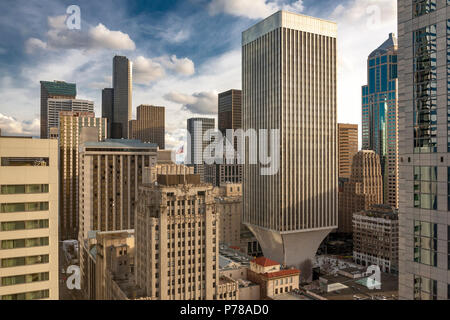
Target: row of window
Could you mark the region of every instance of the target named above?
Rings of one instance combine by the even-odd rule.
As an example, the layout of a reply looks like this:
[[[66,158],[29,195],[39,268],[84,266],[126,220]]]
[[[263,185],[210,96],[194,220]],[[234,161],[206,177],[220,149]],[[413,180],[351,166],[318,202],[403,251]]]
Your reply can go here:
[[[0,231],[12,231],[21,230],[40,229],[44,229],[49,227],[49,220],[47,219],[43,219],[41,220],[36,220],[20,221],[2,222],[0,225]]]
[[[8,258],[0,259],[0,268],[5,268],[22,266],[40,264],[44,264],[49,262],[49,256],[50,255],[46,254],[44,255],[30,256],[22,257]]]
[[[10,276],[1,278],[1,286],[7,286],[23,284],[38,282],[43,281],[48,281],[49,279],[49,272],[43,272],[41,273],[37,273],[22,275]]]
[[[0,206],[0,213],[7,213],[22,212],[43,211],[47,211],[49,208],[49,203],[47,202],[28,202],[26,203],[1,203]]]
[[[49,185],[47,184],[31,184],[29,185],[1,185],[0,192],[0,194],[8,195],[13,194],[29,194],[48,193],[49,191]]]
[[[49,244],[49,238],[47,237],[42,237],[38,238],[19,239],[7,240],[1,240],[0,245],[0,249],[4,250],[11,249],[25,248],[43,246],[48,246]]]
[[[42,290],[30,292],[14,294],[6,295],[1,296],[1,300],[29,300],[42,299],[49,298],[49,291],[47,288],[46,290]]]

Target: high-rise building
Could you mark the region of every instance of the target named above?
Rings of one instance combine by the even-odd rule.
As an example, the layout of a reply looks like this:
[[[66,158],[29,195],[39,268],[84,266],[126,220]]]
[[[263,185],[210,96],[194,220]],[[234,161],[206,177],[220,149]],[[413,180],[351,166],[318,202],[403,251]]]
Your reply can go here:
[[[280,167],[276,175],[261,175],[262,164],[252,165],[245,161],[243,181],[244,221],[257,238],[266,257],[289,266],[308,266],[323,239],[337,226],[338,186],[338,166],[336,98],[337,66],[336,49],[337,27],[335,23],[294,13],[279,11],[244,32],[242,38],[242,73],[243,81],[242,102],[243,130],[278,129],[280,133],[279,151]]]
[[[45,139],[49,138],[50,130],[51,127],[58,127],[58,118],[59,114],[57,112],[52,114],[50,117],[49,110],[48,99],[61,99],[68,100],[75,99],[77,94],[76,89],[76,84],[63,82],[64,81],[55,81],[51,82],[47,81],[41,81],[41,100],[40,104],[41,108],[40,115],[40,135],[41,139]],[[49,123],[49,117],[51,118],[52,124]]]
[[[351,175],[351,171],[352,163],[354,155],[358,152],[358,125],[354,124],[338,124],[338,143],[339,165],[339,178],[349,178]]]
[[[208,130],[215,130],[215,119],[211,118],[191,118],[187,120],[187,130],[190,135],[190,140],[188,141],[187,154],[187,159],[189,162],[189,166],[193,166],[195,174],[199,174],[203,182],[205,177],[204,170],[204,162],[203,153],[206,148],[210,142],[204,140],[204,136]]]
[[[139,201],[136,212],[136,284],[145,291],[145,295],[156,300],[209,300],[216,299],[216,291],[219,286],[219,250],[218,227],[219,223],[215,207],[213,187],[208,184],[201,184],[199,175],[173,175],[166,174],[157,176],[157,184],[146,184],[141,186],[139,192]]]
[[[342,192],[339,192],[339,213],[338,232],[348,234],[352,233],[352,214],[369,209],[371,205],[378,204],[382,204],[383,197],[382,178],[379,156],[373,151],[369,150],[360,151],[354,156],[352,166],[352,174],[348,181],[344,182]]]
[[[112,125],[113,121],[113,109],[114,103],[113,105],[114,97],[114,89],[112,88],[106,88],[102,90],[102,118],[106,118],[107,120],[107,124],[108,128],[107,133],[107,138],[111,138]]]
[[[157,157],[157,145],[149,144],[134,140],[112,140],[101,141],[103,142],[88,141],[80,146],[79,157],[79,204],[79,230],[80,264],[82,283],[86,282],[86,274],[89,251],[89,239],[92,231],[113,231],[129,229],[135,229],[135,210],[138,199],[138,186],[142,183],[143,169],[155,165]],[[87,288],[81,288],[86,293]]]
[[[218,96],[218,129],[225,135],[227,129],[232,129],[236,130],[242,128],[242,113],[241,109],[242,103],[242,91],[233,89],[228,91],[220,93]]]
[[[450,232],[449,195],[450,188],[446,187],[450,180],[449,136],[450,88],[447,75],[450,71],[450,17],[449,2],[445,0],[410,1],[398,0],[399,53],[398,58],[399,72],[399,136],[400,182],[399,221],[400,225],[399,256],[399,298],[411,300],[443,300],[450,299]]]
[[[57,140],[37,139],[0,138],[0,296],[0,300],[22,300],[45,299],[57,300],[59,296],[58,237],[58,144]]]
[[[398,241],[399,235],[398,212],[390,206],[384,205],[372,205],[370,209],[353,214],[353,261],[363,266],[378,265],[382,272],[398,274]]]
[[[107,125],[107,120],[103,118],[95,118],[94,113],[88,112],[61,112],[60,116],[59,129],[60,189],[60,221],[60,240],[78,239],[79,218],[78,215],[79,199],[79,146],[88,141],[102,141],[106,139]]]
[[[398,50],[397,39],[392,32],[386,41],[369,55],[367,66],[367,73],[368,85],[362,87],[362,144],[364,150],[374,150],[380,157],[381,166],[383,177],[384,203],[396,208],[398,207],[398,101],[397,97],[398,91],[397,50]]]
[[[132,114],[132,62],[127,58],[123,56],[115,56],[113,59],[113,119],[111,129],[111,137],[115,139],[128,139],[129,132],[128,127]]]
[[[131,120],[129,124],[130,135],[130,139],[141,140],[139,141],[145,142],[154,143],[158,145],[159,149],[165,149],[165,107],[161,107],[148,105],[141,105],[137,107],[137,115],[136,120]]]
[[[240,233],[241,235],[242,209],[242,184],[238,184],[226,183],[215,189],[216,212],[217,212],[219,219],[219,243],[235,247],[240,247],[241,243]]]

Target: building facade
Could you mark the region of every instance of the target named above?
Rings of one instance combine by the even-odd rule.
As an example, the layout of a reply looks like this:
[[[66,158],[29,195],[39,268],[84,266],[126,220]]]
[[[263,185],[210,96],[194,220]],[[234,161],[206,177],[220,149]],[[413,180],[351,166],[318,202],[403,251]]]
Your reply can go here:
[[[161,150],[165,149],[165,107],[161,107],[148,105],[141,105],[137,107],[137,115],[136,120],[131,120],[129,124],[130,132],[130,139],[139,140],[143,142],[156,143]]]
[[[399,234],[398,213],[396,209],[386,205],[374,205],[368,210],[353,214],[353,261],[363,266],[378,265],[382,272],[398,274],[398,244]]]
[[[79,163],[80,172],[79,183],[79,233],[78,237],[80,249],[80,266],[82,279],[85,283],[85,271],[90,250],[89,243],[90,236],[93,231],[112,231],[134,229],[135,225],[135,210],[138,200],[138,187],[143,181],[143,168],[156,165],[157,151],[157,146],[153,144],[148,144],[133,140],[116,140],[112,139],[101,142],[88,141],[80,146]]]
[[[160,300],[212,300],[216,298],[219,281],[219,267],[218,263],[219,243],[219,233],[218,229],[219,221],[215,208],[214,194],[212,185],[200,183],[199,175],[165,175],[157,176],[157,184],[150,184],[141,186],[139,192],[139,202],[136,212],[136,284],[144,290],[144,294],[151,299]]]
[[[371,205],[383,203],[383,186],[381,168],[379,157],[374,151],[369,151],[365,150],[359,152],[354,156],[352,166],[352,174],[349,180],[343,183],[343,191],[339,193],[339,215],[338,232],[348,234],[352,233],[352,217],[354,213],[369,209]]]
[[[336,104],[336,49],[337,27],[335,23],[281,10],[242,33],[242,75],[243,79],[242,102],[243,130],[279,129],[280,141],[277,147],[280,157],[278,174],[261,175],[262,164],[252,165],[245,161],[243,180],[244,222],[255,235],[263,250],[265,256],[281,263],[298,267],[308,260],[313,258],[322,240],[337,226],[338,208],[338,166]]]
[[[413,300],[445,300],[450,298],[450,271],[449,246],[450,234],[448,190],[450,159],[448,155],[449,150],[449,105],[450,88],[448,82],[450,63],[449,55],[450,49],[450,17],[449,2],[444,0],[412,1],[398,0],[399,59],[399,139],[400,161],[400,198],[399,213],[400,233],[399,298]]]
[[[367,71],[368,85],[362,87],[362,128],[363,150],[374,150],[380,157],[381,166],[383,177],[384,203],[398,209],[398,98],[398,52],[397,38],[391,33],[386,41],[368,56]]]
[[[218,127],[219,131],[221,131],[223,135],[226,135],[226,129],[232,129],[236,130],[242,128],[242,91],[233,89],[228,91],[220,93],[218,96]]]
[[[188,139],[188,143],[186,160],[187,160],[189,166],[193,166],[195,174],[199,174],[202,181],[205,181],[204,159],[203,154],[204,151],[210,142],[203,139],[205,134],[208,130],[215,130],[215,119],[211,118],[191,118],[187,120],[187,130],[190,136]]]
[[[58,223],[58,144],[56,140],[38,139],[0,138],[0,156],[1,160],[0,169],[0,300],[25,300],[44,299],[59,300]]]
[[[339,178],[350,178],[351,174],[351,169],[354,155],[358,152],[358,125],[354,124],[338,124],[338,143],[339,165]]]
[[[227,183],[215,189],[216,195],[215,199],[216,205],[216,209],[219,219],[219,240],[220,244],[225,244],[229,246],[239,247],[241,244],[241,237],[240,239],[242,216],[242,184],[235,184]]]
[[[40,107],[40,138],[45,139],[49,138],[49,134],[50,128],[49,124],[48,99],[75,99],[77,93],[76,88],[76,84],[63,82],[64,81],[40,81],[41,87],[40,92],[41,96]],[[57,127],[59,125],[57,120],[53,122],[53,127]]]
[[[60,226],[60,240],[78,239],[78,227],[79,223],[78,219],[79,195],[79,146],[87,141],[102,141],[106,139],[107,131],[107,120],[103,118],[95,118],[94,113],[86,112],[61,112],[59,126],[59,144],[60,178],[60,210],[59,208],[60,216],[59,222]]]
[[[129,133],[128,126],[132,116],[132,63],[126,56],[115,56],[113,59],[113,108],[112,112],[113,116],[111,130],[111,137],[114,139],[129,139]]]
[[[102,118],[106,118],[108,127],[107,130],[107,138],[111,138],[112,125],[113,119],[113,113],[114,89],[112,88],[106,88],[102,90]]]

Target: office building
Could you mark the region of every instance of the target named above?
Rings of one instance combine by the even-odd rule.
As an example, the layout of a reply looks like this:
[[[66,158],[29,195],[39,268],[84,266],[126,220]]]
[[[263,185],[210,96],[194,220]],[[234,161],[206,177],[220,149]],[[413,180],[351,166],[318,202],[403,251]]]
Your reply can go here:
[[[363,150],[374,150],[380,157],[382,172],[383,176],[384,192],[383,199],[385,204],[398,208],[398,99],[398,76],[397,53],[398,47],[397,42],[397,38],[391,33],[386,41],[369,55],[367,65],[367,73],[368,85],[362,87],[362,128]]]
[[[218,264],[219,242],[217,227],[219,223],[215,207],[213,187],[207,184],[201,184],[199,175],[171,175],[166,174],[157,176],[157,184],[147,184],[140,186],[139,201],[136,212],[136,284],[145,291],[144,294],[151,299],[160,300],[212,300],[216,298],[219,280],[219,268]]]
[[[113,59],[113,108],[112,112],[113,116],[112,127],[112,133],[111,137],[115,139],[128,139],[129,136],[128,125],[132,115],[132,62],[124,56],[115,56]]]
[[[78,239],[78,227],[79,223],[78,218],[79,196],[79,146],[88,141],[102,141],[106,139],[107,124],[107,120],[103,118],[95,118],[94,113],[90,112],[61,112],[59,126],[59,134],[60,184],[60,206],[59,210],[60,238],[61,240]]]
[[[187,155],[186,160],[189,166],[193,166],[195,174],[199,174],[201,178],[201,181],[205,181],[204,163],[205,161],[203,152],[210,143],[211,142],[203,139],[208,130],[215,130],[215,119],[211,118],[191,118],[187,120],[187,130],[190,136],[188,139]]]
[[[135,140],[139,140],[143,142],[156,143],[161,150],[165,149],[165,107],[161,107],[148,105],[141,105],[137,107],[137,115],[136,120],[131,120],[129,124],[130,132],[130,138]]]
[[[298,14],[280,11],[242,33],[242,75],[243,79],[242,102],[243,130],[278,129],[280,133],[279,152],[279,172],[272,175],[261,175],[261,169],[267,166],[260,164],[252,165],[245,161],[243,180],[244,222],[257,238],[266,257],[286,265],[300,267],[305,263],[306,269],[323,239],[337,226],[338,210],[338,169],[336,93],[337,62],[336,51],[337,27],[335,23]]]
[[[450,234],[448,190],[450,159],[448,155],[449,149],[449,102],[450,88],[447,77],[450,69],[449,53],[450,49],[450,13],[447,0],[410,1],[398,0],[399,53],[398,58],[399,71],[399,135],[400,181],[399,221],[400,225],[399,256],[399,298],[411,300],[450,300],[450,267],[449,250]]]
[[[240,235],[241,231],[242,209],[242,184],[234,184],[228,183],[220,186],[215,189],[216,194],[215,199],[216,205],[216,209],[219,219],[219,240],[220,244],[225,244],[229,246],[239,247],[241,243]]]
[[[351,175],[351,171],[352,163],[354,155],[358,152],[358,125],[354,124],[338,124],[338,143],[339,165],[339,178],[349,178]]]
[[[80,245],[80,265],[82,281],[85,282],[85,273],[89,250],[89,241],[92,231],[113,231],[131,229],[135,228],[135,210],[138,199],[138,187],[142,182],[143,168],[156,165],[157,152],[157,146],[153,144],[148,144],[133,140],[117,140],[111,139],[102,142],[88,141],[80,146],[79,159],[80,176],[79,181],[79,233],[78,237]],[[86,292],[85,288],[81,288]]]
[[[386,205],[372,205],[370,209],[353,214],[353,261],[363,266],[367,266],[375,265],[379,266],[382,272],[398,274],[398,242],[399,236],[398,213],[396,209]]]
[[[76,88],[76,84],[63,82],[64,81],[55,81],[51,82],[47,81],[40,81],[41,87],[40,92],[41,96],[40,107],[40,135],[41,139],[45,139],[49,138],[50,127],[58,127],[58,114],[53,113],[52,117],[52,125],[49,124],[49,110],[48,99],[61,99],[68,100],[75,99],[77,93]]]
[[[58,239],[58,144],[57,140],[38,139],[2,138],[0,140],[0,296],[0,300],[27,300],[42,299],[59,300]]]
[[[114,89],[112,88],[106,88],[102,90],[102,118],[106,118],[108,127],[107,130],[107,138],[110,139],[111,137],[113,118],[113,109],[114,103],[113,105],[114,97]]]
[[[344,183],[342,192],[339,193],[339,214],[338,233],[352,234],[352,217],[354,213],[369,209],[372,204],[382,204],[383,197],[382,178],[379,156],[373,151],[364,150],[357,153],[353,159],[352,170],[352,174],[349,180]]]
[[[218,127],[219,131],[221,131],[223,135],[226,135],[226,130],[229,129],[237,130],[242,128],[242,91],[233,89],[228,91],[220,93],[218,96]]]

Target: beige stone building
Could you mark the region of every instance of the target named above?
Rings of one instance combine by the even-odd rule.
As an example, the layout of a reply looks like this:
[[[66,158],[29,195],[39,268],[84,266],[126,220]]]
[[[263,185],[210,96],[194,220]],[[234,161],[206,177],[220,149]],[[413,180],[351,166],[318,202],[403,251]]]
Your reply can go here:
[[[383,183],[379,156],[373,151],[360,151],[353,157],[352,170],[350,180],[344,183],[342,192],[339,193],[339,223],[338,232],[348,234],[352,233],[352,217],[354,213],[369,209],[372,204],[383,204]]]
[[[60,207],[59,211],[60,217],[59,221],[60,229],[60,240],[77,239],[79,220],[78,216],[79,196],[79,146],[87,141],[102,141],[106,139],[107,122],[105,118],[95,118],[94,113],[88,112],[61,112],[59,126],[59,150],[60,172]]]
[[[242,209],[242,184],[223,184],[222,186],[216,189],[216,195],[215,199],[216,203],[216,209],[219,216],[219,241],[221,244],[225,244],[229,246],[235,246],[239,247],[241,243],[240,235],[241,231]]]
[[[115,140],[111,139],[103,142],[85,142],[80,148],[80,171],[79,190],[80,198],[79,223],[80,265],[83,282],[85,266],[90,248],[86,245],[91,231],[113,231],[131,229],[135,228],[135,210],[138,200],[138,187],[143,181],[143,168],[156,165],[157,157],[157,146],[133,140]]]
[[[353,260],[358,264],[365,266],[378,265],[382,272],[398,274],[398,239],[399,235],[398,216],[397,210],[387,205],[372,205],[369,210],[353,214]]]
[[[299,289],[300,271],[294,268],[288,269],[282,269],[280,264],[264,257],[260,257],[251,261],[249,270],[248,271],[248,280],[249,280],[260,285],[260,296],[262,300],[268,297],[273,298],[282,294],[291,292],[295,289]]]
[[[219,249],[218,226],[219,222],[215,207],[213,187],[207,184],[201,184],[199,175],[158,175],[156,184],[148,184],[140,186],[139,195],[139,201],[136,212],[136,284],[144,290],[144,294],[151,299],[162,300],[212,300],[216,298],[219,281],[218,253]]]
[[[266,257],[287,265],[299,267],[314,257],[321,242],[338,224],[338,166],[336,101],[337,63],[336,49],[337,27],[336,23],[280,10],[242,33],[242,102],[243,130],[278,129],[280,133],[280,140],[277,151],[279,157],[279,171],[264,176],[260,170],[266,166],[260,163],[253,165],[245,162],[243,180],[244,222],[257,238]],[[247,148],[246,159],[250,155]]]
[[[12,138],[0,138],[0,277],[0,300],[22,300],[45,299],[57,300],[59,296],[58,257],[58,142],[54,140],[47,140]]]
[[[354,156],[358,151],[358,125],[354,124],[344,124],[338,123],[338,143],[339,165],[339,178],[350,178],[351,174],[352,161]]]
[[[139,105],[136,110],[136,120],[132,120],[129,122],[130,138],[131,139],[139,140],[143,142],[147,142],[154,143],[158,145],[159,149],[165,149],[165,107],[156,106],[148,105]]]

